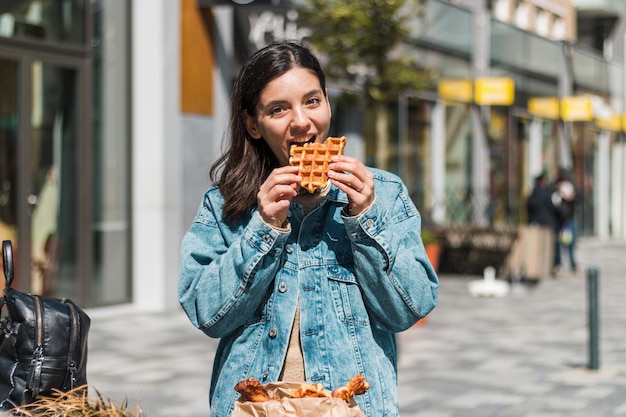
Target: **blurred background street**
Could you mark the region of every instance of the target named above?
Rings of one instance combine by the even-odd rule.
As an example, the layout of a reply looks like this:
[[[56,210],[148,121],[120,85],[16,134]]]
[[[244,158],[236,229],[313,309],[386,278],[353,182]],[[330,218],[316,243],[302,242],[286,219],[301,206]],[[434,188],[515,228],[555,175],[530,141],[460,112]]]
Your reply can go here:
[[[469,295],[468,282],[482,277],[442,274],[439,305],[425,322],[399,335],[399,391],[402,417],[609,417],[626,415],[626,306],[626,282],[622,273],[626,268],[626,242],[584,238],[578,244],[581,273],[574,274],[564,271],[558,278],[542,280],[535,286],[514,286],[508,296],[501,298],[477,298]],[[209,412],[208,394],[212,361],[217,342],[205,336],[190,324],[182,312],[138,313],[123,307],[119,309],[87,310],[92,317],[88,373],[90,386],[117,403],[127,399],[130,406],[139,404],[148,417],[207,417]],[[599,369],[589,370],[589,346],[587,269],[596,266],[599,272]]]
[[[626,232],[626,1],[614,0],[244,0],[0,0],[0,239],[13,241],[16,272],[15,287],[22,291],[72,299],[91,315],[89,381],[104,397],[142,407],[149,417],[207,417],[212,362],[217,343],[192,326],[178,306],[179,245],[210,182],[209,169],[219,159],[230,119],[231,86],[246,57],[272,41],[298,39],[311,46],[323,61],[333,118],[329,136],[347,136],[346,154],[400,176],[422,216],[422,239],[441,273],[440,304],[426,321],[399,335],[399,385],[402,416],[429,417],[626,417],[626,310],[625,304]],[[554,229],[531,218],[527,203],[535,192],[563,208],[562,197],[554,194],[562,170],[577,193],[566,222]],[[538,278],[537,285],[518,285],[504,298],[473,298],[467,288],[489,264],[501,271],[505,262],[509,271],[498,279]],[[586,271],[593,265],[599,267],[600,319],[599,370],[589,369]],[[560,274],[551,277],[553,238],[577,238],[578,274],[571,274],[566,261]],[[545,225],[541,233],[531,230],[531,222]]]

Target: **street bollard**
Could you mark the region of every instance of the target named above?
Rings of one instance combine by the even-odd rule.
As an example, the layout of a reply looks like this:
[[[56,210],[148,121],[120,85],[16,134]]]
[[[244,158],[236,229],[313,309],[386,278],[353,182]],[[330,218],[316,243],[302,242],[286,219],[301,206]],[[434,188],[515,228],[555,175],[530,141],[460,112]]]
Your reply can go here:
[[[588,298],[588,314],[589,336],[589,361],[588,368],[592,370],[599,370],[599,351],[598,347],[599,341],[599,330],[598,307],[598,271],[596,267],[587,268]]]

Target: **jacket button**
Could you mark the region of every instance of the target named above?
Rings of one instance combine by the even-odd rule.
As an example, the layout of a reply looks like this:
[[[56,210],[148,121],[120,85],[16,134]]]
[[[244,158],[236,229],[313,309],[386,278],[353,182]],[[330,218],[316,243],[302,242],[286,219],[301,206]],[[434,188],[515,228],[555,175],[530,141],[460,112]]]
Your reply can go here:
[[[271,329],[270,327],[269,333],[269,337],[271,338],[275,338],[277,335],[277,329],[273,327]]]
[[[374,226],[374,222],[375,223],[373,219],[368,219],[366,222],[366,226],[370,228]]]
[[[287,291],[287,284],[283,282],[279,284],[278,288],[279,292],[284,293]]]
[[[262,239],[264,243],[269,243],[271,239],[271,236],[268,234],[264,234],[262,238]]]
[[[287,244],[285,247],[285,251],[290,254],[293,252],[293,249],[291,244]]]

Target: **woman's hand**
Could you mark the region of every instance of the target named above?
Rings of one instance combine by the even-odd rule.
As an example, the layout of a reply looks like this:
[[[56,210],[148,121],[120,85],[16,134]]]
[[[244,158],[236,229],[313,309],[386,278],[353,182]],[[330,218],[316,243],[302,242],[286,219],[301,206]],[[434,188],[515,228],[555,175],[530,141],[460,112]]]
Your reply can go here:
[[[288,166],[284,166],[273,170],[265,181],[261,186],[257,194],[257,198],[259,213],[264,222],[276,228],[284,228],[288,213],[291,200],[297,195],[300,181],[302,181],[302,177],[298,176],[298,167]]]
[[[330,170],[328,176],[332,183],[346,193],[349,201],[349,213],[352,217],[358,215],[371,206],[375,199],[375,194],[373,176],[372,172],[359,160],[348,156],[342,155],[333,158],[333,162],[329,166]]]

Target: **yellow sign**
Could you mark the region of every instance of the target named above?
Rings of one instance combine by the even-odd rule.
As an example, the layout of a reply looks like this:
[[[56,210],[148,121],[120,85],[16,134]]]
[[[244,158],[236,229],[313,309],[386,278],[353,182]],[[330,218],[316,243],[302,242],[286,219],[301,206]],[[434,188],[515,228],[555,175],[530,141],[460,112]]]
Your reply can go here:
[[[514,101],[514,80],[507,77],[488,77],[486,78],[478,78],[475,82],[475,102],[479,105],[511,105]]]
[[[602,129],[610,131],[617,132],[621,130],[621,121],[622,123],[621,116],[615,115],[611,117],[604,119],[596,119],[596,126]]]
[[[622,131],[626,132],[626,114],[623,114],[622,117]]]
[[[538,117],[550,119],[559,119],[559,102],[558,98],[554,97],[537,97],[535,98],[530,98],[528,101],[528,110],[530,114]]]
[[[468,79],[451,79],[440,81],[438,85],[438,93],[441,98],[445,100],[463,102],[467,103],[472,101],[472,82]]]
[[[573,96],[569,97],[566,97],[561,100],[561,118],[565,121],[591,121],[593,118],[593,107],[591,98],[587,96]]]

